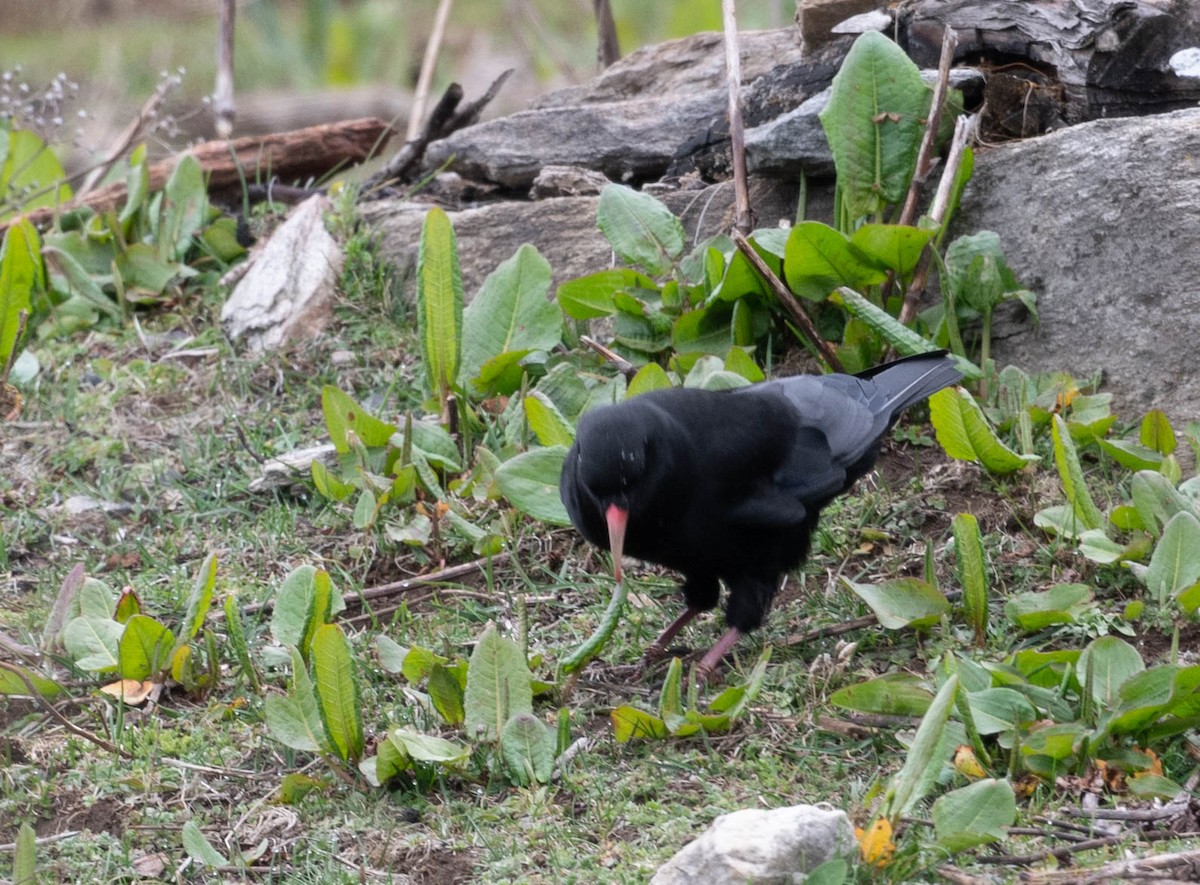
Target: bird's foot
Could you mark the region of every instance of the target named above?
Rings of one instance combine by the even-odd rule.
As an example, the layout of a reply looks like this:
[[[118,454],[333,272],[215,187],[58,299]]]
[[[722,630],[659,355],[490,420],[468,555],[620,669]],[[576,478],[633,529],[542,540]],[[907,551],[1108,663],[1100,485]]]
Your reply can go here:
[[[733,647],[742,635],[741,631],[736,628],[729,628],[704,656],[696,666],[695,672],[697,680],[702,683],[708,682],[725,656]]]

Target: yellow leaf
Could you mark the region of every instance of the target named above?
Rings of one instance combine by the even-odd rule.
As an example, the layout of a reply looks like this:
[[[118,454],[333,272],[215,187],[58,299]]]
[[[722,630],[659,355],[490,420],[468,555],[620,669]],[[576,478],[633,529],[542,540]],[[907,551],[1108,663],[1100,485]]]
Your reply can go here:
[[[100,692],[123,701],[128,704],[136,706],[141,704],[155,694],[159,684],[152,681],[141,682],[137,680],[127,679],[121,679],[100,688]]]
[[[988,775],[979,762],[972,748],[966,745],[961,745],[956,748],[954,756],[954,765],[957,771],[972,781],[984,778]]]
[[[893,857],[896,847],[892,839],[893,830],[890,821],[886,818],[880,818],[873,822],[867,830],[856,829],[856,834],[859,840],[861,854],[865,863],[881,868],[889,865]]]

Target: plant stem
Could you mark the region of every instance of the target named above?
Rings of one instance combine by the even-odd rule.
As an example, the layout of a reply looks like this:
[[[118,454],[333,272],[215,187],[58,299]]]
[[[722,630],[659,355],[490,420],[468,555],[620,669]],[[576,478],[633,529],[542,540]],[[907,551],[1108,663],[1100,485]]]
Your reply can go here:
[[[741,74],[737,35],[737,26],[734,0],[722,0],[722,6],[728,99],[728,106],[735,195],[735,212],[734,229],[744,235],[749,233],[753,226],[748,190],[744,138],[744,130],[740,99]]]

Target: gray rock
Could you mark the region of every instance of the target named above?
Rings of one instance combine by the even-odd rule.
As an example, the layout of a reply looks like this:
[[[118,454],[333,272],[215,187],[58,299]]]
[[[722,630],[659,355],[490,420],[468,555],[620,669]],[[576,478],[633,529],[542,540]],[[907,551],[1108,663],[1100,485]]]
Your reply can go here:
[[[1033,331],[1028,322],[1000,324],[993,352],[999,366],[1012,363],[1028,371],[1067,370],[1081,378],[1103,370],[1117,413],[1132,422],[1152,407],[1162,408],[1173,421],[1200,419],[1200,374],[1196,370],[1196,350],[1200,335],[1200,150],[1200,110],[1194,109],[1151,117],[1095,121],[1031,140],[980,151],[954,229],[962,234],[990,228],[1000,234],[1006,258],[1022,283],[1039,293],[1040,330]]]
[[[466,177],[495,182],[512,189],[528,190],[543,166],[572,165],[599,171],[615,181],[655,179],[663,175],[683,145],[723,121],[726,99],[721,90],[690,91],[656,97],[526,111],[464,129],[428,146],[424,167],[431,169],[444,166]]]
[[[770,810],[745,809],[718,817],[706,831],[680,851],[657,871],[650,885],[740,885],[751,882],[761,885],[779,885],[802,881],[804,875],[825,862],[853,851],[856,844],[852,825],[844,812],[808,804]]]
[[[617,101],[644,96],[661,96],[668,93],[725,89],[723,34],[706,32],[639,49],[614,64],[588,83],[555,91],[531,103],[530,109],[540,109]],[[742,32],[738,34],[743,83],[750,83],[779,65],[799,63],[802,58],[799,34],[795,28]]]
[[[612,266],[613,256],[608,242],[596,227],[597,196],[551,198],[534,202],[508,201],[491,203],[475,208],[448,212],[456,233],[465,297],[471,299],[488,274],[526,242],[535,246],[552,266],[554,284]],[[362,217],[382,235],[381,249],[404,277],[414,274],[422,225],[429,204],[383,200],[361,205]],[[678,190],[655,194],[682,220],[690,244],[731,229],[733,214],[733,190],[730,182],[691,190]],[[758,227],[772,225],[796,217],[796,185],[751,180],[751,199]]]

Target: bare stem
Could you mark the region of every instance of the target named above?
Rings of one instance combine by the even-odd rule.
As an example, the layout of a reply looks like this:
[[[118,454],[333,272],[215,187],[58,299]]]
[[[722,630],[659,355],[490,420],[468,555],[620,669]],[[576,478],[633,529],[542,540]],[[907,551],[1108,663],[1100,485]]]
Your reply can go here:
[[[426,106],[436,64],[453,0],[440,0],[433,28],[426,46],[407,129],[406,140],[411,141],[416,138],[421,129]]]
[[[821,337],[804,307],[757,253],[743,234],[735,230],[731,236],[737,247],[768,284],[781,304],[812,347],[820,354],[821,358],[832,371],[839,372],[845,371],[831,345]]]
[[[236,110],[234,98],[233,73],[234,26],[236,5],[236,0],[222,0],[220,10],[220,31],[217,49],[217,64],[213,100],[215,132],[219,139],[229,139],[232,133]]]
[[[744,235],[749,233],[753,226],[748,190],[744,138],[744,128],[741,109],[740,94],[741,77],[735,5],[734,0],[722,0],[724,38],[729,104],[728,108],[735,195],[735,230]]]

